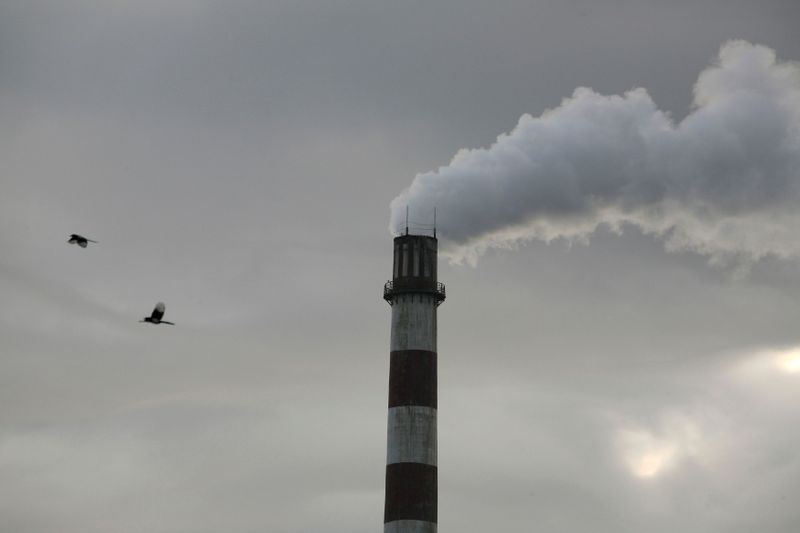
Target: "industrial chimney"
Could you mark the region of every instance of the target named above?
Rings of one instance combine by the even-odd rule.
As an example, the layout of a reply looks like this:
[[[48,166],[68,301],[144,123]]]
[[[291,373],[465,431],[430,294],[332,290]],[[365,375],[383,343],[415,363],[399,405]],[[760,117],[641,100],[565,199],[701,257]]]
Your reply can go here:
[[[437,262],[438,242],[435,236],[409,235],[407,229],[405,234],[394,239],[393,279],[384,285],[384,299],[392,306],[391,325],[387,460],[384,523],[384,533],[436,533],[437,523],[437,308],[445,299],[445,286],[437,281]]]

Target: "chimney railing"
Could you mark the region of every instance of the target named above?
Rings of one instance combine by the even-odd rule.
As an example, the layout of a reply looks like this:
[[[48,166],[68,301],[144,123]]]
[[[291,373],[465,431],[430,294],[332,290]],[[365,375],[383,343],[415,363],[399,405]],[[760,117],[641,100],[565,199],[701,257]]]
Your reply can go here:
[[[389,280],[384,284],[383,298],[392,306],[394,296],[399,294],[410,293],[423,293],[432,294],[436,301],[437,306],[441,304],[446,298],[446,292],[445,285],[440,282],[433,282],[426,280],[418,280],[409,279]]]

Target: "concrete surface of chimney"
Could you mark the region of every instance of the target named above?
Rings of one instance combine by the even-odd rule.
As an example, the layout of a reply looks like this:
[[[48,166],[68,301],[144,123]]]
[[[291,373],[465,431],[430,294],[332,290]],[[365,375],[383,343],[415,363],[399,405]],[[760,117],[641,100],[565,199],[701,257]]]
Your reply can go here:
[[[384,533],[436,533],[437,524],[437,307],[445,298],[445,287],[437,281],[437,266],[438,244],[436,237],[405,234],[394,239],[393,279],[384,286],[384,297],[392,307],[390,353],[389,399]]]

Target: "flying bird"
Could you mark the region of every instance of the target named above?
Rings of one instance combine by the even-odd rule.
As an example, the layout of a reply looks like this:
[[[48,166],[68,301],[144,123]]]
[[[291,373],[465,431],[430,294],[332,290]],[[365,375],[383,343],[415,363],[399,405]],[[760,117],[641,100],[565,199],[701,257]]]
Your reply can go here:
[[[165,324],[174,325],[174,323],[168,321],[162,320],[165,310],[165,305],[162,301],[156,304],[156,305],[150,316],[144,318],[139,322],[146,322],[154,324]]]
[[[89,242],[96,243],[99,241],[92,240],[77,234],[71,234],[70,239],[69,237],[68,243],[73,244],[78,244],[81,248],[86,248]]]

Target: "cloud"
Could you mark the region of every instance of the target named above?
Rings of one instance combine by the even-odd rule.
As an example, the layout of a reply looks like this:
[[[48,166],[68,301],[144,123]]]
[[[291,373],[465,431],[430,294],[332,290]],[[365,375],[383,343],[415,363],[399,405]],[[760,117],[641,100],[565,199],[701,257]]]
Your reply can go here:
[[[800,256],[800,216],[797,209],[800,191],[800,66],[777,60],[773,49],[743,41],[730,41],[722,46],[717,63],[700,74],[694,89],[694,110],[677,125],[666,112],[659,110],[646,90],[638,87],[621,95],[601,95],[588,88],[579,88],[557,108],[536,117],[524,114],[515,128],[488,148],[459,151],[448,165],[416,176],[410,187],[391,202],[391,231],[404,227],[405,207],[410,206],[412,219],[424,221],[438,208],[438,230],[451,260],[473,262],[489,248],[512,248],[532,239],[586,241],[600,225],[620,231],[628,224],[660,238],[669,251],[691,251],[707,257],[712,264],[746,266],[764,257],[793,258]]]

